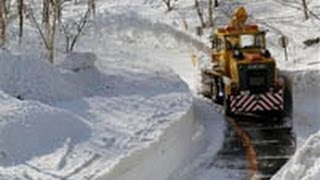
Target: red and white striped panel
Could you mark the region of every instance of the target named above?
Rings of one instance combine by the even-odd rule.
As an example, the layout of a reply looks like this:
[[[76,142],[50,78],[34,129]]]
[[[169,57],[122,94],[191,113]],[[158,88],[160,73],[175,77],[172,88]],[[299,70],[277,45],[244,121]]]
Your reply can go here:
[[[262,111],[283,110],[284,106],[283,105],[284,100],[283,99],[283,92],[281,89],[279,92],[275,93],[269,92],[261,94],[240,95],[230,96],[230,108],[232,112],[249,112]]]

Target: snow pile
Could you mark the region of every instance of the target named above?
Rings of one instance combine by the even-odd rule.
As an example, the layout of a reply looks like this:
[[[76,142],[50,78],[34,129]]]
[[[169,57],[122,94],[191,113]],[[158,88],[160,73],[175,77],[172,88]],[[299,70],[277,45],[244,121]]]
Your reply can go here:
[[[51,103],[60,100],[72,99],[81,96],[81,92],[74,86],[65,81],[63,76],[52,66],[44,60],[38,59],[34,57],[25,55],[23,56],[18,56],[5,52],[1,52],[0,57],[0,89],[14,97],[21,99],[29,99],[36,100],[47,103]]]
[[[315,180],[319,179],[320,175],[320,130],[319,132],[310,136],[305,143],[296,153],[291,159],[287,165],[276,175],[271,179],[274,180]]]
[[[72,52],[68,54],[63,62],[59,63],[58,67],[60,67],[64,69],[71,70],[76,72],[76,71],[88,69],[93,67],[95,62],[97,59],[96,55],[92,53],[84,52]]]
[[[1,156],[0,161],[0,166],[5,167],[14,166],[25,163],[35,157],[54,152],[59,147],[68,139],[74,143],[79,143],[86,140],[90,135],[90,130],[84,121],[80,118],[68,112],[44,105],[37,102],[29,101],[22,102],[10,97],[2,92],[0,92],[0,102],[1,106],[0,115],[0,152]]]
[[[11,105],[15,108],[16,116],[7,116],[6,112],[0,112],[3,117],[2,128],[7,129],[0,138],[4,158],[0,164],[0,179],[95,179],[105,177],[112,179],[134,178],[138,179],[157,176],[164,179],[189,158],[191,152],[187,151],[180,153],[185,149],[192,149],[193,136],[195,131],[192,107],[192,96],[189,92],[188,88],[171,69],[154,60],[161,55],[148,49],[148,43],[141,47],[135,46],[141,42],[133,42],[132,46],[123,46],[131,39],[122,38],[122,34],[129,34],[134,27],[126,31],[130,18],[123,20],[124,27],[119,26],[120,30],[107,35],[111,27],[99,28],[100,31],[94,32],[95,36],[87,36],[82,38],[88,42],[78,46],[80,51],[89,53],[78,53],[70,55],[67,59],[56,66],[52,66],[45,62],[28,56],[24,57],[5,54],[0,61],[3,69],[0,73],[0,89],[17,98],[10,98],[18,103]],[[167,165],[165,170],[161,166],[141,175],[140,170],[150,166],[155,160]],[[142,37],[141,41],[148,42],[148,37]],[[168,56],[171,61],[175,60],[176,56]],[[146,156],[138,155],[143,152],[147,152]],[[149,32],[155,40],[154,34]],[[149,52],[147,54],[141,53],[143,51]],[[128,174],[116,173],[120,171]]]
[[[293,84],[293,87],[296,89],[294,90],[302,89],[306,89],[310,87],[320,87],[320,70],[314,69],[310,69],[312,70],[287,70],[281,71],[290,78]]]

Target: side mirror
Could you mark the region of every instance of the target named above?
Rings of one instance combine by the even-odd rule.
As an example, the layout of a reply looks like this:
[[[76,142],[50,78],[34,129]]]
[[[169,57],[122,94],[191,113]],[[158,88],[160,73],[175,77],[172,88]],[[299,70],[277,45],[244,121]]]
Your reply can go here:
[[[235,49],[233,53],[233,57],[239,60],[243,60],[244,59],[244,55],[243,54],[239,49]]]
[[[267,58],[270,58],[271,56],[271,54],[269,50],[265,49],[264,48],[261,52],[261,54]]]

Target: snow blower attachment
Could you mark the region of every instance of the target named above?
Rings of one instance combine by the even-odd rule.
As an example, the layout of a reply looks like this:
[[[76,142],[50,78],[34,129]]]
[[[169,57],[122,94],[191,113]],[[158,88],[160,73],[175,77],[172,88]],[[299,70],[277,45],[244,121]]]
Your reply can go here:
[[[276,63],[269,52],[266,47],[265,32],[260,30],[258,26],[254,24],[252,25],[246,24],[248,16],[246,11],[242,6],[235,11],[229,24],[225,27],[214,30],[211,41],[212,43],[212,58],[206,62],[202,62],[203,66],[200,68],[201,76],[201,82],[200,93],[207,97],[212,98],[215,102],[224,106],[226,114],[249,113],[269,112],[282,113],[285,111],[286,98],[291,98],[288,94],[291,88],[285,86],[286,80],[280,76],[276,67]]]

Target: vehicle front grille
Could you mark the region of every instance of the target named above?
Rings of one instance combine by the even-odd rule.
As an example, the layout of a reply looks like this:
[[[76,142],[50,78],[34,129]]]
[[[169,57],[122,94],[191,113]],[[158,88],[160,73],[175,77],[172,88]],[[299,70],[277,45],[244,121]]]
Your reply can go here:
[[[266,91],[272,86],[274,78],[274,72],[275,72],[273,64],[250,64],[248,65],[239,65],[239,74],[240,90],[249,90],[254,93],[257,93]]]

